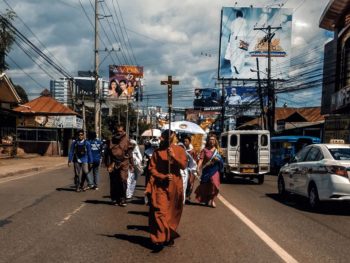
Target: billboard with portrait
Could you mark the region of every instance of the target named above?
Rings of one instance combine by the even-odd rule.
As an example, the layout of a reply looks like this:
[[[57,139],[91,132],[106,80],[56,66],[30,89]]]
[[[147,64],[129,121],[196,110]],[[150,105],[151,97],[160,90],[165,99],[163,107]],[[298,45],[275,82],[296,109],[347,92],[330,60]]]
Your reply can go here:
[[[225,88],[225,100],[226,114],[230,114],[244,116],[255,116],[260,114],[261,110],[259,93],[257,88],[253,86],[229,86]],[[267,105],[267,98],[266,94],[261,94],[262,96],[264,105]]]
[[[218,77],[226,79],[236,78],[241,79],[257,79],[257,73],[250,69],[256,69],[256,57],[260,57],[259,62],[260,69],[266,69],[268,62],[267,58],[268,52],[268,43],[266,37],[267,30],[254,30],[258,28],[266,28],[267,26],[276,27],[282,27],[278,30],[272,29],[273,37],[271,41],[271,70],[273,79],[284,79],[287,77],[290,60],[291,44],[292,14],[293,9],[281,8],[250,8],[222,7],[221,28],[220,52]],[[267,76],[261,76],[262,79]]]
[[[221,90],[216,88],[196,88],[195,91],[193,105],[195,109],[212,110],[216,110],[216,109],[220,110],[221,106]]]
[[[125,65],[109,65],[109,83],[108,92],[106,96],[107,99],[113,101],[126,101],[130,102],[135,101],[142,100],[142,89],[143,83],[142,85],[143,73],[143,67],[139,66]]]

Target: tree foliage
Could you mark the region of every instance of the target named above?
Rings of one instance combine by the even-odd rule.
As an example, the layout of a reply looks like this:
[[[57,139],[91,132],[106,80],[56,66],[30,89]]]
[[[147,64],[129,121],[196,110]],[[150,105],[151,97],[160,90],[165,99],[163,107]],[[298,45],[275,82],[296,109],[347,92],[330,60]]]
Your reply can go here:
[[[5,71],[3,70],[8,69],[7,65],[5,61],[5,55],[10,51],[15,39],[14,33],[8,28],[8,24],[11,23],[16,16],[15,12],[12,11],[7,9],[5,13],[6,14],[0,15],[0,72]]]
[[[129,123],[129,131],[130,137],[136,136],[137,126],[137,111],[133,105],[129,103],[129,106],[123,105],[119,105],[112,109],[112,116],[108,116],[102,119],[102,137],[106,138],[110,137],[113,133],[116,125],[119,124],[126,125],[128,117]],[[149,129],[150,125],[145,123],[139,117],[138,127],[139,125],[139,136],[144,130]],[[128,114],[126,113],[128,109]]]
[[[20,97],[22,102],[23,103],[27,103],[29,101],[28,96],[26,92],[22,86],[18,85],[14,85],[14,86],[16,90],[16,91]]]

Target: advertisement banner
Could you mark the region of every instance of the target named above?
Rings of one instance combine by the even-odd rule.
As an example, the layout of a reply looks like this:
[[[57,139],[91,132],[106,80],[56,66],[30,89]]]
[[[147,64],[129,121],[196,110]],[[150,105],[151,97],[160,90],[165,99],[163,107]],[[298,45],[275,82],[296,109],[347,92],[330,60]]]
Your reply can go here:
[[[290,62],[291,40],[292,18],[292,9],[280,8],[241,8],[223,7],[222,12],[220,48],[219,71],[219,78],[229,79],[233,78],[242,79],[257,79],[256,66],[256,57],[260,57],[259,62],[260,69],[266,69],[268,64],[268,44],[266,35],[268,26],[275,27],[282,27],[278,30],[271,29],[272,36],[270,48],[271,60],[271,70],[273,79],[283,79],[287,78],[288,72],[287,70]],[[258,28],[266,28],[263,30],[254,30]],[[266,76],[261,76],[261,78],[266,78]]]
[[[130,102],[142,100],[142,88],[143,68],[142,66],[122,65],[109,65],[109,82],[108,93],[106,99],[117,102],[123,101]]]
[[[83,121],[80,117],[73,115],[69,115],[71,116],[25,116],[17,119],[17,126],[22,127],[35,127],[56,128],[65,128],[82,129],[83,125]]]

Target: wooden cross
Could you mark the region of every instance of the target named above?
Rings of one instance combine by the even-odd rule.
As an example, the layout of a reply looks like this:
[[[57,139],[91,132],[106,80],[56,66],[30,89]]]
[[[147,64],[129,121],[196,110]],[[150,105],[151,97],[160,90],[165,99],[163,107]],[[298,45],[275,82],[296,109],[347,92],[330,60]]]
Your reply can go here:
[[[179,85],[179,81],[172,80],[172,76],[168,76],[168,80],[166,81],[161,81],[160,84],[163,85],[167,85],[168,87],[168,105],[170,109],[172,106],[172,85]]]
[[[163,85],[167,85],[168,89],[168,114],[169,128],[168,141],[169,146],[170,148],[171,138],[171,122],[172,104],[172,85],[179,85],[179,81],[173,80],[172,81],[172,76],[168,76],[168,80],[166,81],[161,81],[160,84]],[[170,159],[168,156],[168,172],[170,175]]]

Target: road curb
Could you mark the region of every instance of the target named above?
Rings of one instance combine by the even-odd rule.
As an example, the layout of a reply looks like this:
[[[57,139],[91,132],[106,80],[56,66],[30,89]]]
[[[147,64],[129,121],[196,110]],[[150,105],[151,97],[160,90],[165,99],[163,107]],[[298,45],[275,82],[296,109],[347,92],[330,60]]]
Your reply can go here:
[[[19,175],[28,174],[26,173],[37,172],[52,169],[57,169],[66,165],[66,163],[62,164],[57,164],[50,167],[45,166],[41,166],[28,168],[22,170],[18,170],[13,172],[9,172],[4,174],[0,174],[0,179],[9,177]]]

